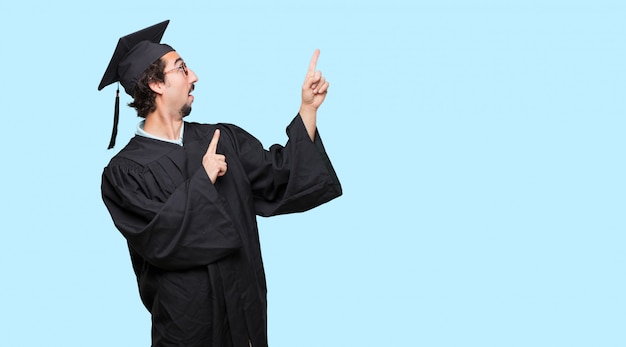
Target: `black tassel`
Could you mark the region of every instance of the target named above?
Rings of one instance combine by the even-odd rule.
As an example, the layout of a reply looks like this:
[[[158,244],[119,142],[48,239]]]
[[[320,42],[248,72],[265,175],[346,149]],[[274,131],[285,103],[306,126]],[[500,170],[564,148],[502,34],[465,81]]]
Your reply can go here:
[[[116,138],[117,134],[117,129],[119,118],[119,83],[117,88],[115,101],[114,118],[113,128],[111,137],[108,149],[112,149],[115,145]]]

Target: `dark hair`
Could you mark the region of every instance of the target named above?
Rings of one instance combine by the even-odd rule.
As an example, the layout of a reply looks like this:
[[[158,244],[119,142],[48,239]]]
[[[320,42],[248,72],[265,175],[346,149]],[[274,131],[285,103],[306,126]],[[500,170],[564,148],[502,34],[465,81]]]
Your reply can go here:
[[[129,103],[128,106],[135,108],[139,117],[145,118],[149,113],[153,112],[156,108],[155,102],[156,94],[150,87],[149,84],[153,82],[164,82],[165,78],[164,67],[165,69],[165,62],[161,59],[159,59],[149,66],[140,77],[137,82],[133,92],[133,102]]]

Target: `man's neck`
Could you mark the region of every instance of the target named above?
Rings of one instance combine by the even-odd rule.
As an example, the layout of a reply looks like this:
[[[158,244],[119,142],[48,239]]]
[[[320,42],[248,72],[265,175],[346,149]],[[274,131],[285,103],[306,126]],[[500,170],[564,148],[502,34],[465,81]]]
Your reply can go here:
[[[178,140],[180,137],[181,128],[183,124],[183,120],[181,117],[175,118],[165,114],[156,111],[146,116],[144,127],[144,131],[154,136],[165,139],[174,140]]]

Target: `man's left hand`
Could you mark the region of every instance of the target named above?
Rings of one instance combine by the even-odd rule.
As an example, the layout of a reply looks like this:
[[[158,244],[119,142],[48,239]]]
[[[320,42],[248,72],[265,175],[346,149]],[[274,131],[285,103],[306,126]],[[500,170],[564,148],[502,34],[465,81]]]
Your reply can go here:
[[[329,83],[322,74],[321,71],[316,71],[316,67],[320,51],[318,48],[314,53],[311,59],[307,73],[302,88],[302,108],[307,108],[313,111],[316,111],[325,99],[329,87]]]

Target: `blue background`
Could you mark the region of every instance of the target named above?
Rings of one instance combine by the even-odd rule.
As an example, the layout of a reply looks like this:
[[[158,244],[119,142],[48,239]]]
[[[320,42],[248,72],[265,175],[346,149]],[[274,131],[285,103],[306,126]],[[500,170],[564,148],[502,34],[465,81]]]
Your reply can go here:
[[[122,107],[117,149],[106,151],[111,129],[115,86],[96,91],[119,37],[166,19],[172,20],[162,42],[172,44],[199,76],[191,121],[237,123],[268,145],[286,142],[285,127],[299,109],[301,85],[313,50],[322,49],[318,67],[331,82],[330,94],[319,112],[318,127],[342,183],[345,196],[307,213],[259,220],[269,291],[269,345],[275,346],[626,346],[625,217],[625,184],[626,6],[620,1],[453,0],[431,1],[231,1],[227,2],[111,1],[4,2],[0,3],[2,137],[0,281],[0,338],[2,346],[149,346],[149,315],[140,302],[124,239],[114,227],[100,197],[100,175],[111,156],[130,139],[138,121],[132,108]],[[122,106],[131,101],[124,93]]]

